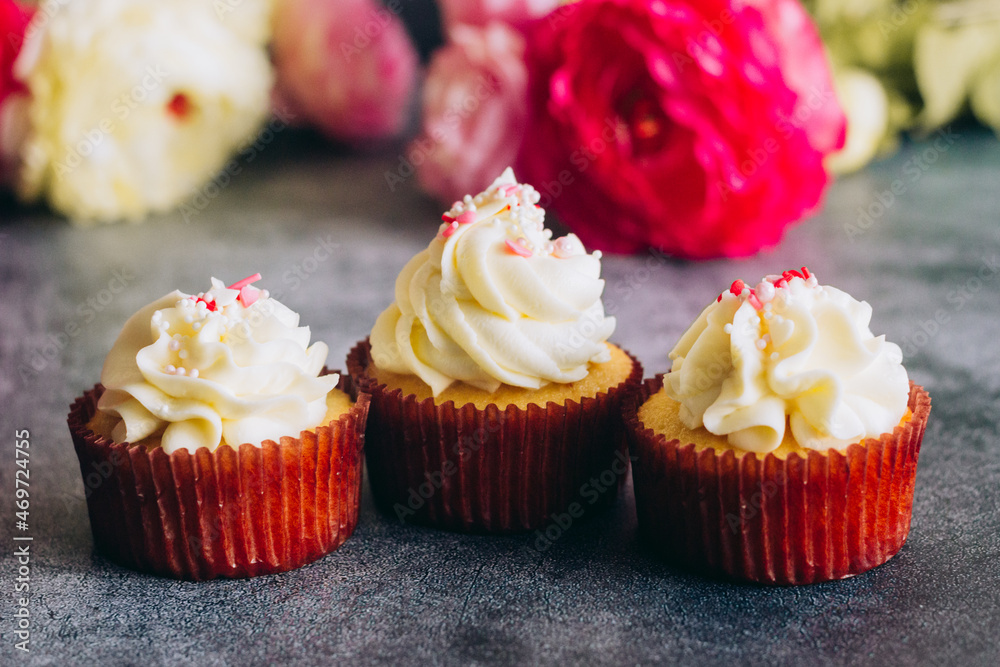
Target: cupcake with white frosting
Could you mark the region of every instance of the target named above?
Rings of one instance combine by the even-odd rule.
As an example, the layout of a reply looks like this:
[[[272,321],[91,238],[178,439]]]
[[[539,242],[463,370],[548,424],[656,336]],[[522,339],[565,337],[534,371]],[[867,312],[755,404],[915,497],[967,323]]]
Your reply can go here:
[[[326,344],[310,343],[309,327],[299,327],[299,315],[251,284],[260,278],[259,273],[229,286],[213,278],[211,289],[193,296],[175,290],[143,308],[128,320],[105,361],[100,383],[73,404],[68,420],[82,470],[96,548],[113,560],[139,570],[188,579],[251,576],[294,569],[333,550],[351,534],[358,516],[367,395],[354,400],[349,379],[325,371]]]
[[[348,369],[359,388],[372,393],[372,418],[367,436],[371,484],[378,503],[402,521],[411,520],[459,530],[508,531],[536,529],[575,502],[587,506],[590,498],[580,487],[594,476],[613,469],[624,478],[620,400],[642,377],[639,363],[608,341],[616,321],[604,315],[599,253],[589,254],[573,234],[555,240],[544,226],[544,211],[536,205],[540,195],[529,185],[518,183],[509,169],[481,194],[457,201],[445,215],[437,236],[403,268],[396,281],[394,302],[377,319],[369,340],[361,342],[348,357]],[[616,497],[612,488],[592,502],[605,504]]]
[[[871,307],[838,289],[821,285],[806,268],[765,277],[755,288],[737,280],[701,313],[671,352],[671,372],[646,383],[641,394],[626,405],[640,531],[664,554],[687,565],[737,578],[772,584],[798,584],[850,577],[885,562],[901,548],[909,532],[916,463],[931,401],[925,390],[909,381],[898,346],[870,332]]]

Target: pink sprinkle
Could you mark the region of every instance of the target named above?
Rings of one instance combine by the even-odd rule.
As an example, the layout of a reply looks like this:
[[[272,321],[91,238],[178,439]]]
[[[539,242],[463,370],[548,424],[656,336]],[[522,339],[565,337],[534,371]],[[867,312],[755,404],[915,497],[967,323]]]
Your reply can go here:
[[[754,291],[751,292],[748,298],[748,301],[752,306],[755,310],[760,310],[764,307],[759,300],[759,299]]]
[[[449,223],[453,222],[457,219],[456,218],[449,215],[449,214],[446,213],[442,215],[442,221],[445,222]]]
[[[453,220],[442,232],[442,236],[445,238],[448,238],[453,235],[458,228],[459,224],[457,220]]]
[[[244,307],[251,307],[258,299],[261,291],[249,285],[245,285],[240,290],[239,299],[242,303]]]
[[[520,239],[514,241],[507,239],[505,243],[509,250],[515,254],[526,258],[532,256],[532,252],[523,245]]]
[[[261,273],[256,273],[235,283],[229,286],[228,289],[241,290],[243,287],[261,279]]]
[[[472,211],[466,211],[459,215],[455,220],[460,225],[468,224],[472,223],[476,221],[476,213]]]
[[[516,184],[512,185],[509,185],[504,188],[504,196],[510,196],[516,192],[517,192],[520,186]]]

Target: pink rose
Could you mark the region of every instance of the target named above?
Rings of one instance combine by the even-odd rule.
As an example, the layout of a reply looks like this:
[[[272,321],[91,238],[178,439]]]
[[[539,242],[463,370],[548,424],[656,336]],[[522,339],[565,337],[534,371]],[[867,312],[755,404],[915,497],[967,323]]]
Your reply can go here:
[[[519,175],[542,192],[542,204],[549,207],[589,245],[615,252],[635,252],[649,245],[685,257],[746,256],[780,241],[784,228],[818,207],[829,179],[822,162],[825,155],[842,146],[846,120],[833,92],[830,74],[816,30],[797,0],[754,0],[753,4],[720,0],[583,0],[555,11],[532,31],[527,55],[531,115],[519,156]]]
[[[279,0],[275,14],[272,48],[277,77],[276,96],[332,138],[351,141],[381,139],[400,134],[407,124],[412,96],[417,82],[418,55],[399,18],[374,0]]]
[[[25,123],[23,104],[18,104],[15,98],[27,92],[24,85],[13,76],[13,65],[20,51],[27,27],[34,13],[34,9],[19,4],[11,0],[0,0],[0,181],[6,181],[14,157],[13,153]],[[5,104],[11,96],[10,104]]]
[[[525,126],[527,111],[527,74],[523,61],[524,41],[520,34],[500,23],[492,23],[484,29],[458,25],[451,30],[449,43],[434,54],[424,87],[422,133],[409,147],[410,161],[417,166],[418,181],[425,190],[448,204],[468,193],[476,193],[486,188],[497,175],[514,162]]]
[[[494,20],[505,22],[517,29],[522,29],[533,20],[546,15],[561,4],[561,0],[438,0],[445,28],[450,31],[453,26],[460,24],[483,26]]]

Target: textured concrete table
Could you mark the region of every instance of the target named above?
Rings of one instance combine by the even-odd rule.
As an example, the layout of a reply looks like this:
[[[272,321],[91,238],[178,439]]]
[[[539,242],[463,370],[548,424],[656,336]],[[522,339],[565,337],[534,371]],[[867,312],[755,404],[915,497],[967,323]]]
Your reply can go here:
[[[888,564],[850,580],[800,588],[768,588],[709,580],[669,567],[649,555],[636,540],[631,488],[603,515],[573,526],[543,554],[529,548],[536,536],[467,536],[410,526],[377,512],[366,494],[358,531],[337,552],[297,571],[245,581],[181,582],[133,573],[94,555],[80,476],[64,420],[70,401],[98,380],[102,359],[128,314],[172,288],[198,292],[212,274],[230,282],[260,270],[268,284],[329,346],[337,365],[391,299],[394,275],[435,233],[440,209],[418,193],[412,178],[390,193],[383,174],[399,164],[394,152],[364,158],[311,147],[312,137],[282,136],[187,221],[178,213],[140,225],[78,230],[42,211],[4,210],[0,227],[0,339],[2,430],[0,493],[0,664],[308,664],[336,659],[394,664],[545,663],[758,663],[997,664],[1000,621],[1000,344],[1000,228],[1000,146],[989,134],[960,128],[958,139],[908,145],[897,157],[836,183],[823,214],[793,229],[780,249],[749,260],[692,264],[648,256],[606,258],[606,308],[618,317],[617,341],[641,358],[649,374],[667,369],[667,352],[698,311],[736,276],[754,281],[764,274],[802,265],[874,306],[873,330],[902,345],[911,376],[930,390],[934,404],[919,467],[911,538]],[[16,651],[14,523],[15,430],[30,430],[31,496],[29,577],[30,653]]]

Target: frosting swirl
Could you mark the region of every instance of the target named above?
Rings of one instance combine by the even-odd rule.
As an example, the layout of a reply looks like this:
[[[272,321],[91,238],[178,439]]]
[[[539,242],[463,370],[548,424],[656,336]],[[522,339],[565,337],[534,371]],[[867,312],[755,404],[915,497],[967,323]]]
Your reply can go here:
[[[395,283],[395,302],[379,316],[371,334],[372,356],[378,368],[398,373],[418,375],[437,395],[458,380],[492,393],[502,384],[535,389],[551,382],[568,383],[587,377],[589,364],[607,361],[610,357],[605,341],[615,328],[615,318],[605,316],[601,296],[605,283],[600,277],[600,253],[587,254],[579,239],[573,234],[551,241],[551,231],[544,227],[544,211],[536,205],[540,196],[530,185],[518,184],[509,168],[484,192],[474,197],[468,195],[445,214],[439,234],[403,268]]]
[[[738,281],[702,312],[671,352],[672,368],[663,385],[668,396],[681,403],[680,416],[687,428],[704,427],[713,434],[728,436],[729,443],[741,449],[764,453],[779,447],[787,425],[800,446],[818,450],[846,448],[849,444],[892,431],[906,412],[909,384],[900,348],[869,330],[872,308],[833,287],[820,285],[804,266],[801,272],[788,270],[781,276],[768,276],[753,289]]]
[[[228,287],[213,277],[211,291],[194,296],[173,291],[141,309],[127,321],[104,364],[101,380],[106,389],[98,408],[122,418],[111,434],[114,442],[135,442],[158,435],[167,454],[184,447],[191,451],[203,446],[214,449],[224,442],[236,447],[244,442],[259,446],[265,438],[277,441],[284,435],[296,435],[323,422],[327,410],[326,397],[339,380],[337,374],[320,376],[329,349],[321,341],[309,346],[310,328],[298,326],[299,316],[263,291],[248,284],[259,278],[259,274]]]

